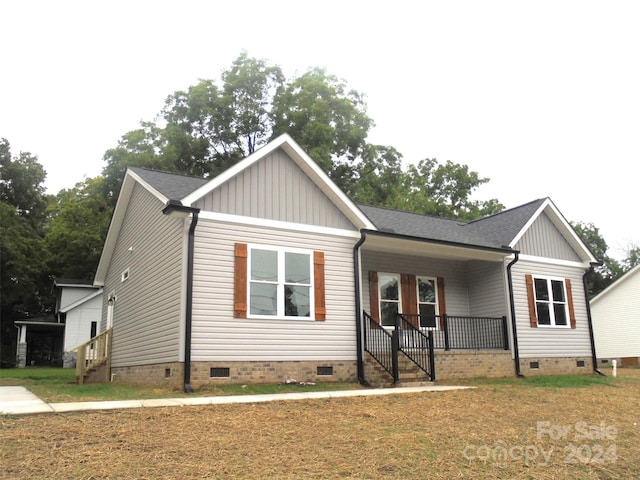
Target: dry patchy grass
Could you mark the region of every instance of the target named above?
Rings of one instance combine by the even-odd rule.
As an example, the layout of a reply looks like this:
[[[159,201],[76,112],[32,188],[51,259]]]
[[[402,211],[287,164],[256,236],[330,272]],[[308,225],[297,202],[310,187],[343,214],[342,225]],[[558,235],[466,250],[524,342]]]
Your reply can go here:
[[[317,479],[351,478],[446,479],[459,478],[508,479],[640,479],[640,370],[620,369],[618,380],[581,388],[552,388],[513,383],[481,383],[478,389],[369,397],[196,407],[181,407],[69,414],[44,415],[1,419],[0,477],[4,479],[46,478],[51,479],[181,479],[185,478],[256,479],[292,478]],[[551,434],[538,430],[538,422],[548,422]],[[595,437],[605,432],[607,438],[580,438],[585,431]],[[565,428],[567,434],[560,436],[560,428]]]

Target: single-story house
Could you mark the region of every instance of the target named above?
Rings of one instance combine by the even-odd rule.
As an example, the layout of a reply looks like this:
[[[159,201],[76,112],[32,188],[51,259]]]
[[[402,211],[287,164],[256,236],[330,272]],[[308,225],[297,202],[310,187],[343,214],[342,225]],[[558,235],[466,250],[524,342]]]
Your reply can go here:
[[[640,264],[629,271],[592,299],[590,303],[592,315],[597,357],[601,361],[609,361],[613,359],[618,359],[622,360],[623,365],[638,366],[640,355]]]
[[[23,320],[14,322],[19,331],[16,362],[18,367],[24,367],[28,365],[74,367],[76,355],[73,351],[76,347],[96,336],[102,312],[102,289],[93,285],[93,280],[83,280],[60,278],[55,278],[53,288],[56,298],[54,315],[35,319]]]
[[[96,275],[95,286],[105,290],[100,331],[111,332],[110,377],[120,381],[173,383],[187,390],[210,383],[275,382],[292,378],[301,381],[358,381],[376,385],[406,381],[569,372],[591,372],[596,368],[591,324],[584,279],[597,261],[548,197],[468,223],[355,204],[343,193],[289,135],[282,135],[213,179],[203,179],[131,167],[126,172]]]

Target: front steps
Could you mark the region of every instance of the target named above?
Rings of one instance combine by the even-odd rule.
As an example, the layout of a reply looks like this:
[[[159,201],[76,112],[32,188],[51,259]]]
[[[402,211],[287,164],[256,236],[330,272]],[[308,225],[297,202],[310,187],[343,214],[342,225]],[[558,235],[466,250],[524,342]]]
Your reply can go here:
[[[399,381],[395,384],[392,376],[372,357],[367,352],[365,360],[365,380],[373,387],[380,388],[418,386],[423,386],[434,385],[428,375],[414,364],[408,357],[400,353],[398,356]]]

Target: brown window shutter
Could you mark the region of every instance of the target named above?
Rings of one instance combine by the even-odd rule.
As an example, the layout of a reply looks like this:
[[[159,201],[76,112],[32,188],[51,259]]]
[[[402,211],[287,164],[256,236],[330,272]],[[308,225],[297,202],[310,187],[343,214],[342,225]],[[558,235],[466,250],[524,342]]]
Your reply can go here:
[[[576,320],[574,307],[572,291],[571,286],[571,282],[569,278],[565,278],[565,282],[567,298],[569,313],[570,325],[572,329],[576,329]]]
[[[415,275],[405,274],[401,274],[401,285],[402,305],[402,309],[401,313],[408,314],[407,320],[416,326],[420,326],[417,315],[418,311],[417,298],[417,288]]]
[[[320,251],[314,251],[314,284],[315,292],[314,290],[315,308],[315,321],[322,321],[326,320],[325,288],[325,264],[324,253]]]
[[[235,250],[234,277],[234,318],[247,318],[247,259],[248,257],[247,244],[241,243],[235,243]]]
[[[444,330],[444,323],[441,316],[447,313],[446,309],[445,294],[445,285],[443,277],[437,277],[438,303],[438,312],[440,316],[439,325],[440,330]]]
[[[528,301],[528,305],[530,318],[530,326],[533,328],[537,328],[538,324],[536,309],[534,291],[533,278],[531,274],[526,274],[525,276]]]
[[[378,281],[378,277],[377,272],[373,271],[369,271],[369,285],[370,307],[370,316],[379,323],[380,322],[379,303]]]

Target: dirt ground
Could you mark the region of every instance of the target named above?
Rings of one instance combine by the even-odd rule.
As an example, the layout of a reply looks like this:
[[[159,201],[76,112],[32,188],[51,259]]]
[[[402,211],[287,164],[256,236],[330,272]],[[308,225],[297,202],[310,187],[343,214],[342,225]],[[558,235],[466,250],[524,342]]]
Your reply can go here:
[[[558,388],[489,383],[472,390],[368,397],[216,406],[164,408],[0,418],[0,479],[173,479],[196,478],[233,479],[334,479],[341,478],[374,479],[384,478],[421,479],[640,479],[640,369],[619,369],[619,377],[607,385],[594,385],[582,388]]]

